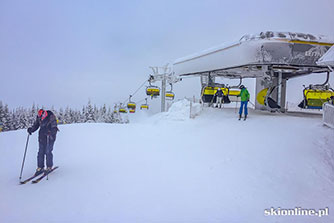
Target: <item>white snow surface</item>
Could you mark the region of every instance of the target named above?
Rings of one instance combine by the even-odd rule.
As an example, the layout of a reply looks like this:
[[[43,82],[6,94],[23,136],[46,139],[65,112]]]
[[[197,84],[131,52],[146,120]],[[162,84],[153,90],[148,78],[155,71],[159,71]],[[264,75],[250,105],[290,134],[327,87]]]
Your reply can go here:
[[[321,116],[306,116],[298,114],[273,114],[266,112],[256,112],[251,109],[248,121],[238,121],[235,109],[229,108],[222,109],[204,108],[195,119],[189,118],[189,103],[183,100],[174,104],[168,112],[148,117],[143,110],[137,114],[141,119],[129,124],[81,124],[61,125],[54,148],[54,163],[60,167],[48,179],[36,184],[19,185],[18,180],[27,134],[25,130],[0,133],[0,223],[96,222],[215,222],[238,223],[246,222],[267,223],[306,222],[319,223],[334,222],[334,216],[331,212],[334,208],[334,131],[322,125]],[[298,216],[264,216],[264,209],[272,208],[291,208],[300,207],[310,209],[330,208],[330,215],[322,217]],[[23,178],[29,177],[36,169],[37,141],[37,132],[30,138]]]

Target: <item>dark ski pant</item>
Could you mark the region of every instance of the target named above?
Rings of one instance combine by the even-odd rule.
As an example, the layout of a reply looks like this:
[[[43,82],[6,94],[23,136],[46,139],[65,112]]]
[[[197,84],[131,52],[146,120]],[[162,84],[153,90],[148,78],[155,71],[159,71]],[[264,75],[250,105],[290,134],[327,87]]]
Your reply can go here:
[[[248,115],[248,111],[247,107],[248,101],[241,101],[241,105],[239,111],[239,115],[242,115],[243,109],[244,106],[244,114],[247,115]]]
[[[46,156],[46,166],[48,167],[52,167],[53,165],[53,156],[52,152],[54,144],[54,140],[49,140],[48,137],[46,141],[39,141],[39,149],[37,159],[37,163],[39,168],[44,168],[44,162]]]

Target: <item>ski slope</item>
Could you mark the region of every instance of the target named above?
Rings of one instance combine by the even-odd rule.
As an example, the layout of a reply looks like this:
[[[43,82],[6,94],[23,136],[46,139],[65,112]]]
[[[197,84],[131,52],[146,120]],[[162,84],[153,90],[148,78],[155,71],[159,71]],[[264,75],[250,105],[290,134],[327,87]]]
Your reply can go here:
[[[0,222],[5,223],[112,222],[217,222],[235,223],[246,222],[267,223],[306,222],[319,223],[334,222],[334,216],[331,212],[334,208],[334,131],[322,125],[321,116],[285,115],[251,111],[247,121],[238,121],[236,111],[231,108],[221,110],[206,108],[194,119],[189,119],[189,106],[185,100],[173,105],[169,112],[148,116],[143,112],[131,117],[137,119],[129,124],[84,124],[62,125],[58,134],[54,150],[54,161],[60,168],[50,175],[49,180],[44,180],[37,184],[17,185],[27,134],[25,130],[0,133]],[[298,216],[264,216],[264,209],[272,208],[291,208],[300,207],[310,209],[330,208],[330,215],[322,217]],[[30,176],[36,168],[37,145],[37,132],[30,139],[23,178]]]

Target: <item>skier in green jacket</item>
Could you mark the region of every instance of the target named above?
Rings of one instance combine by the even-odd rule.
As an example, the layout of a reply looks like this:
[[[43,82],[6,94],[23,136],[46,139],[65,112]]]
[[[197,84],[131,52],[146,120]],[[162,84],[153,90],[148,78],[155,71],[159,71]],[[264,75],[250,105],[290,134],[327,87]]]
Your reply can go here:
[[[250,95],[248,91],[244,85],[241,85],[239,88],[241,89],[240,94],[238,97],[241,97],[241,105],[239,111],[239,120],[241,120],[243,109],[244,106],[244,111],[245,117],[244,115],[244,120],[246,120],[248,113],[247,105],[250,97]]]

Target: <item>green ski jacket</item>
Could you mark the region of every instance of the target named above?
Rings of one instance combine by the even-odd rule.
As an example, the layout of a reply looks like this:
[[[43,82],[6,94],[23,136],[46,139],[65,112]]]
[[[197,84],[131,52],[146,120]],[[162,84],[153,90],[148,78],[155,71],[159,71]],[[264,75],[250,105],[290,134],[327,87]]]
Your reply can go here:
[[[241,101],[248,101],[250,97],[250,95],[247,89],[245,88],[243,88],[243,90],[242,88],[239,96],[241,97]]]

